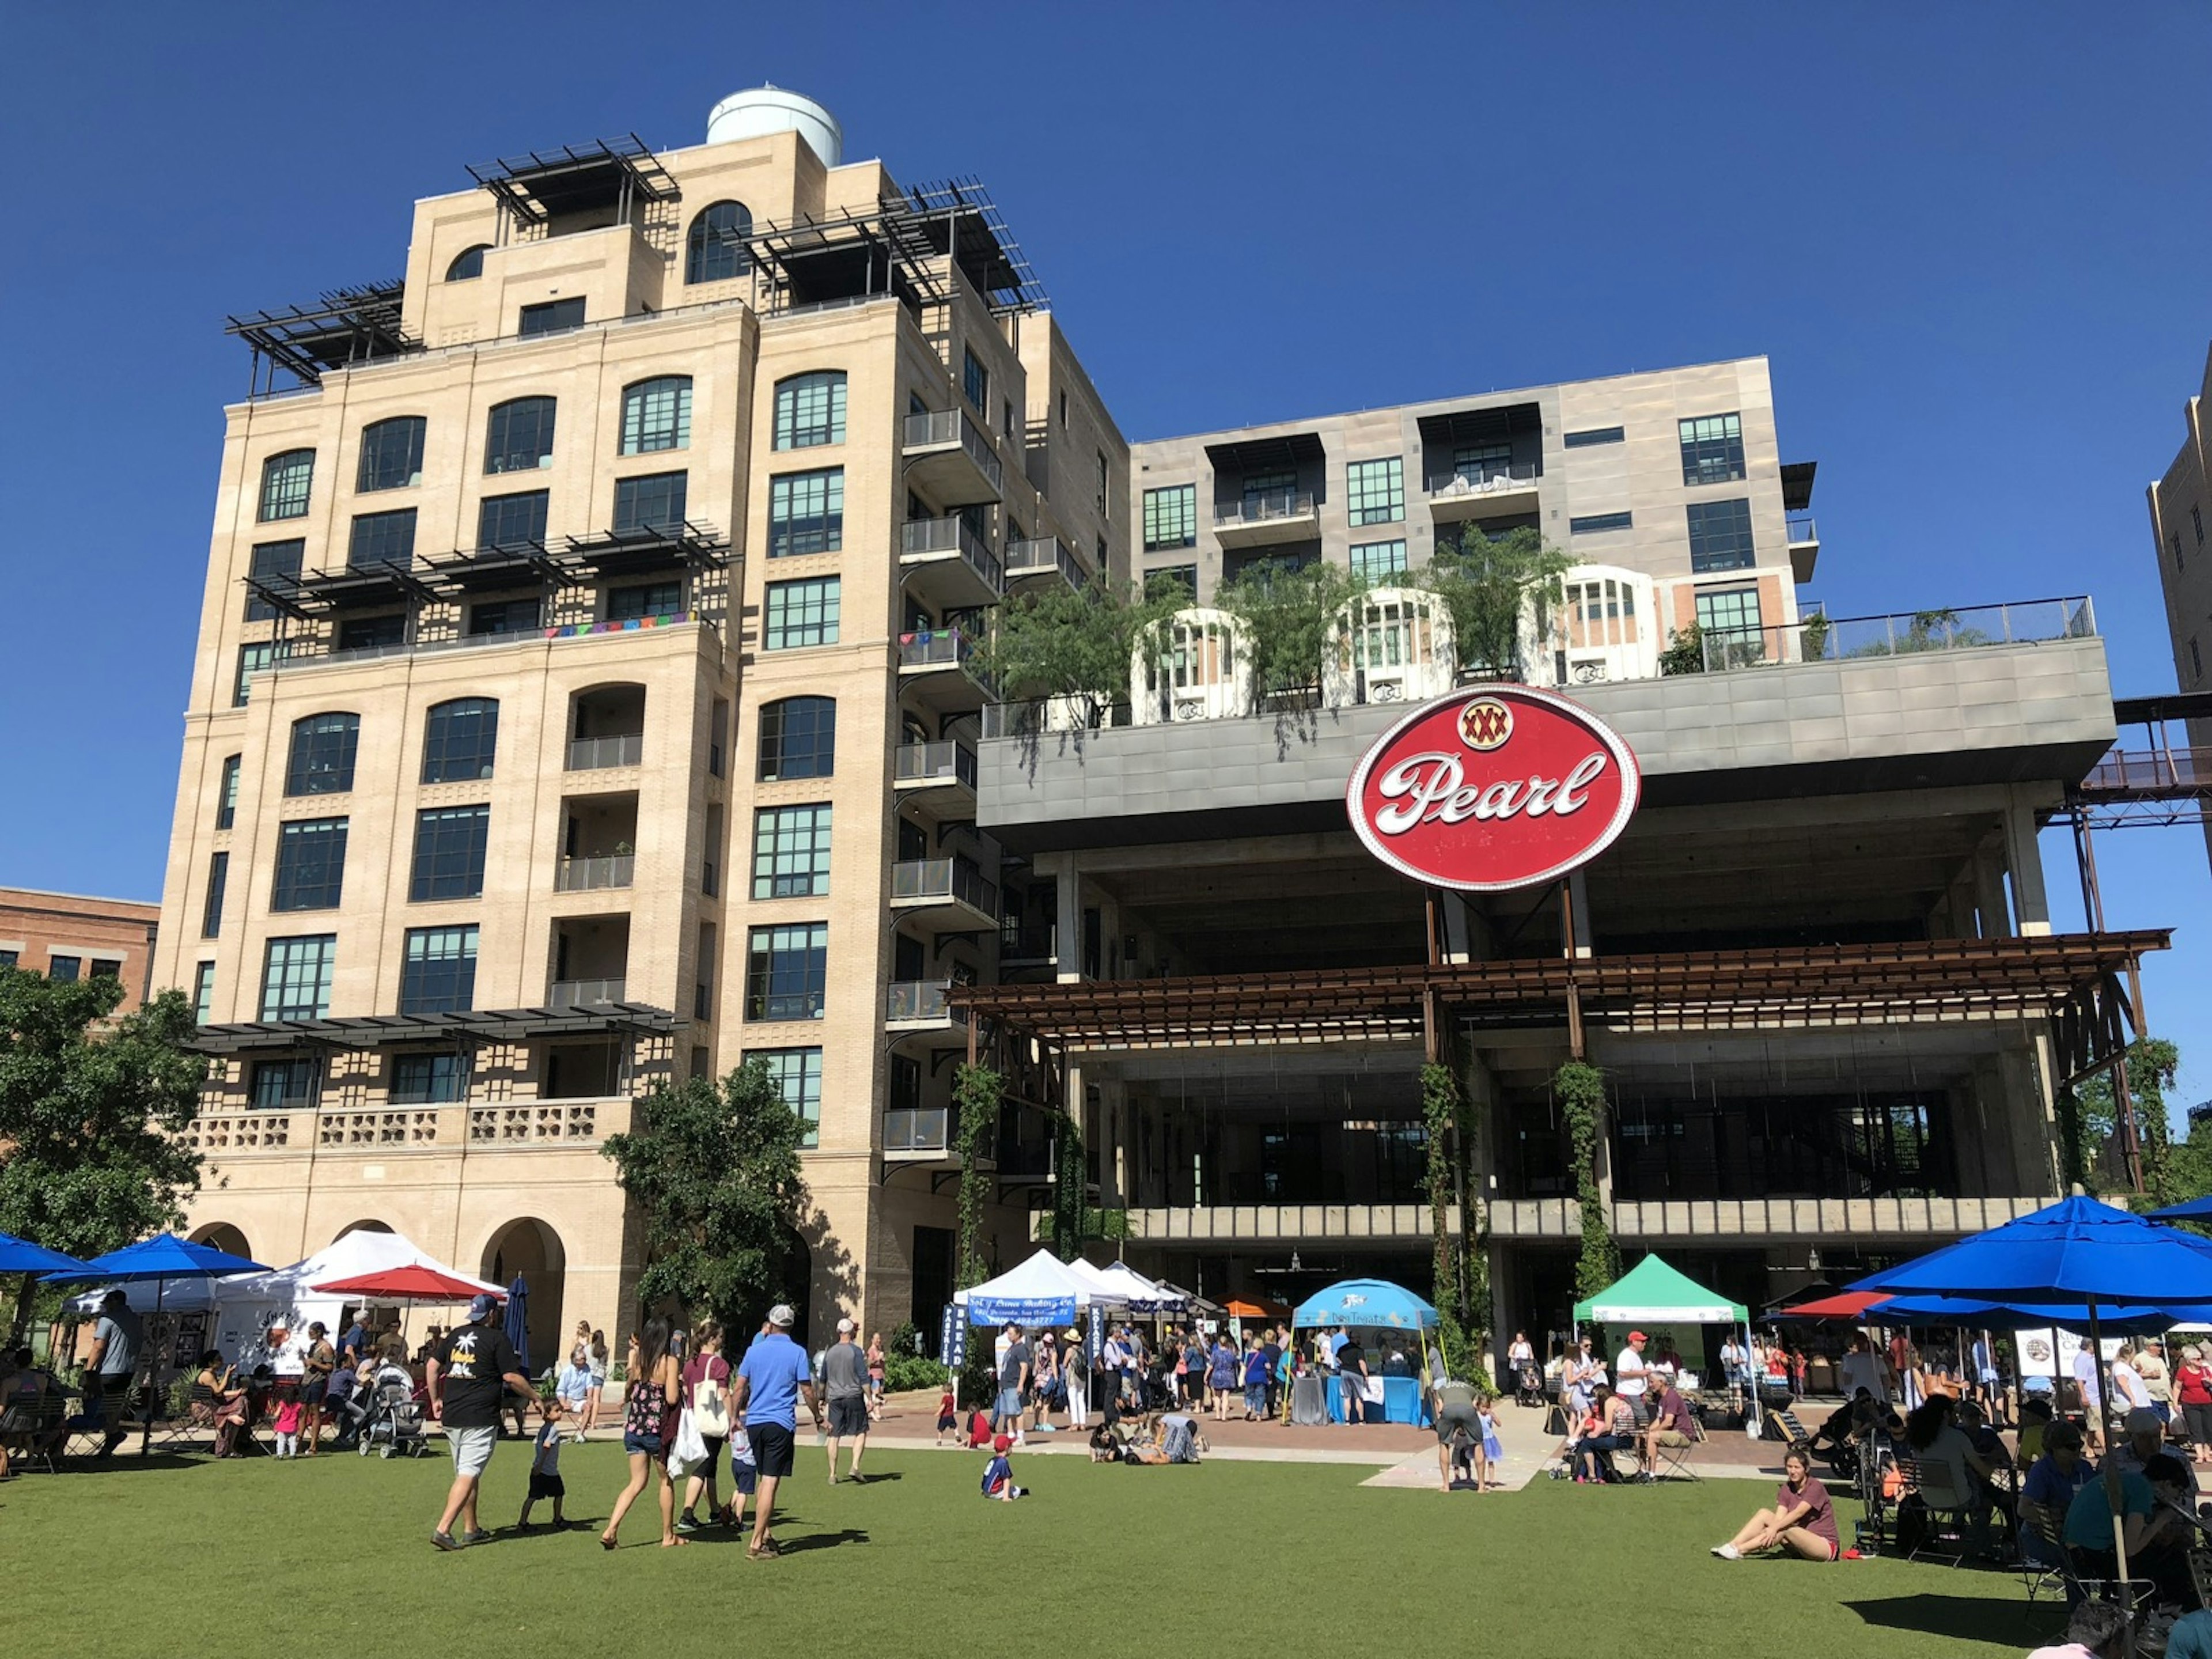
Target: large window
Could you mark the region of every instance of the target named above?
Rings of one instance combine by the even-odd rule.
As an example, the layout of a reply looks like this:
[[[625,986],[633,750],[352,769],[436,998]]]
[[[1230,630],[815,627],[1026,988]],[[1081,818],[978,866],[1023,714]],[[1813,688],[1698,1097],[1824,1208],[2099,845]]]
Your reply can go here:
[[[1679,431],[1685,485],[1701,485],[1742,480],[1747,474],[1739,413],[1730,413],[1680,420]]]
[[[251,550],[249,572],[254,581],[265,581],[282,588],[298,578],[302,567],[305,543],[301,538],[257,544]],[[246,621],[269,621],[277,615],[276,609],[253,587],[248,587],[244,615]]]
[[[534,544],[542,544],[546,534],[550,507],[550,491],[538,490],[509,495],[484,497],[480,503],[477,546],[487,550],[526,548]]]
[[[319,1079],[319,1061],[313,1057],[256,1061],[252,1066],[248,1100],[253,1110],[265,1112],[306,1108],[315,1104]]]
[[[672,580],[610,589],[607,594],[605,616],[608,621],[623,621],[676,615],[683,611],[682,586],[679,581]]]
[[[987,411],[989,395],[989,372],[988,367],[969,347],[963,347],[963,387],[967,400],[981,416]]]
[[[1194,547],[1196,544],[1197,515],[1195,484],[1187,483],[1145,490],[1143,499],[1143,530],[1145,550],[1151,551]]]
[[[1198,587],[1199,570],[1195,564],[1158,567],[1146,571],[1145,576],[1145,596],[1148,600],[1166,597],[1171,589],[1179,589],[1184,604],[1194,603]]]
[[[833,776],[837,707],[831,698],[799,696],[769,703],[760,710],[758,778],[763,782]]]
[[[356,515],[352,520],[348,553],[348,568],[357,572],[387,564],[404,567],[411,562],[416,539],[417,509],[412,508]]]
[[[1403,459],[1394,457],[1379,459],[1350,463],[1347,467],[1348,520],[1353,526],[1399,521],[1404,519]]]
[[[210,1023],[215,985],[216,964],[210,961],[198,963],[195,971],[193,1001],[196,1024],[204,1026]]]
[[[223,851],[211,854],[202,921],[202,937],[212,939],[220,936],[222,916],[227,890],[228,852]]]
[[[389,1101],[397,1106],[455,1103],[465,1098],[470,1076],[470,1056],[463,1052],[401,1054],[394,1056],[387,1093]]]
[[[522,307],[517,331],[521,337],[531,337],[574,330],[583,325],[586,319],[586,300],[580,295]]]
[[[817,554],[842,549],[844,469],[830,468],[806,472],[776,475],[770,478],[769,553],[770,557]]]
[[[693,218],[687,238],[686,283],[692,284],[726,280],[744,274],[750,268],[745,240],[751,234],[752,222],[749,210],[738,201],[725,200],[711,204]]]
[[[409,896],[412,902],[478,897],[483,892],[490,808],[485,805],[424,810],[418,812]]]
[[[624,389],[619,453],[626,456],[688,448],[690,438],[693,382],[690,376],[660,376],[635,383]]]
[[[826,983],[827,923],[808,923],[791,926],[753,927],[750,932],[746,992],[746,1019],[757,1021],[785,1021],[818,1018],[822,1016]]]
[[[1705,631],[1757,630],[1762,626],[1759,594],[1754,587],[1729,590],[1701,592],[1696,595],[1695,607],[1698,623]]]
[[[271,456],[264,462],[257,519],[267,522],[305,517],[309,509],[315,453],[313,449],[297,449]]]
[[[327,1017],[337,942],[335,934],[270,938],[267,945],[259,1017],[264,1021],[290,1019],[320,1019]]]
[[[271,668],[289,653],[289,647],[276,641],[247,642],[240,647],[237,672],[234,685],[233,707],[244,707],[248,703],[251,678],[256,673]]]
[[[359,617],[339,617],[335,648],[337,653],[377,651],[405,645],[407,639],[407,617],[404,612],[391,612]]]
[[[843,443],[845,435],[848,377],[842,371],[812,372],[778,382],[775,394],[773,447],[778,451]]]
[[[530,397],[510,400],[494,406],[489,412],[484,466],[487,474],[536,470],[552,465],[557,401],[552,397]]]
[[[1627,510],[1610,513],[1571,517],[1569,522],[1570,533],[1577,535],[1626,530],[1632,527],[1632,514]]]
[[[362,430],[356,484],[356,492],[362,493],[411,486],[421,483],[428,421],[423,416],[401,416],[372,423]]]
[[[486,698],[464,698],[435,704],[427,712],[422,782],[428,784],[487,779],[493,775],[498,732],[498,702]]]
[[[685,519],[688,475],[684,471],[621,478],[617,483],[612,529],[617,533],[645,530],[680,529]]]
[[[468,1012],[472,1006],[479,927],[468,926],[407,930],[405,936],[398,1012],[404,1016]]]
[[[761,808],[757,811],[752,897],[761,899],[822,896],[829,892],[832,809],[828,804]]]
[[[304,718],[293,724],[285,791],[287,797],[348,792],[353,787],[360,726],[359,715],[343,713],[326,713]]]
[[[234,755],[225,758],[222,764],[218,807],[214,828],[220,830],[231,829],[234,823],[239,792],[242,757]]]
[[[334,908],[341,903],[349,821],[342,818],[286,822],[281,826],[270,903],[272,911],[282,912]]]
[[[793,648],[835,643],[838,641],[841,585],[836,576],[799,580],[767,584],[762,647],[770,650]]]
[[[1563,447],[1569,448],[1604,446],[1625,441],[1625,428],[1620,426],[1571,430],[1563,435]]]
[[[70,954],[50,953],[47,976],[52,981],[70,983],[79,981],[82,973],[82,959],[78,956]]]
[[[1755,562],[1750,501],[1747,498],[1691,502],[1686,509],[1692,572],[1699,574],[1752,568]]]
[[[483,274],[484,256],[489,251],[489,245],[476,245],[462,251],[448,265],[445,277],[446,282],[458,282],[478,279]]]
[[[1367,583],[1380,583],[1407,570],[1407,544],[1403,538],[1352,545],[1350,550],[1351,568],[1355,578]]]
[[[811,1148],[818,1145],[821,1095],[823,1049],[816,1047],[748,1051],[746,1060],[759,1058],[768,1062],[786,1103],[802,1123],[802,1146]]]
[[[541,599],[534,597],[477,603],[469,606],[466,631],[469,636],[486,637],[532,633],[541,627]]]

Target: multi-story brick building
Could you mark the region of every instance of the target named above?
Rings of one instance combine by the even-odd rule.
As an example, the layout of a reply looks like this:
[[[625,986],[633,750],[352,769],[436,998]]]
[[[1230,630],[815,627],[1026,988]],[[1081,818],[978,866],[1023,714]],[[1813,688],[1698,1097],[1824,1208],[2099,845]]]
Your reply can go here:
[[[107,976],[118,980],[125,994],[116,1012],[125,1014],[140,1006],[149,994],[161,907],[149,902],[0,887],[0,967],[12,967],[64,981]]]

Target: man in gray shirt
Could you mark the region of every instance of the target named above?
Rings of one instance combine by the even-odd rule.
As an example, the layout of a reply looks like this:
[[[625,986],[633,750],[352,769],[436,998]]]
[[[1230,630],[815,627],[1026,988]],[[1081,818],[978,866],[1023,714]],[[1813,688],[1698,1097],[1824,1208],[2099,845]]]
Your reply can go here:
[[[86,1367],[88,1380],[96,1376],[106,1437],[99,1455],[108,1456],[126,1435],[121,1419],[127,1406],[128,1390],[143,1339],[141,1322],[130,1307],[124,1291],[116,1288],[104,1297]]]
[[[849,1437],[853,1442],[848,1475],[856,1483],[861,1483],[860,1467],[869,1426],[866,1395],[868,1378],[865,1354],[857,1344],[855,1322],[849,1316],[838,1321],[836,1343],[825,1352],[823,1366],[828,1417],[827,1442],[830,1483],[837,1484],[837,1455],[841,1438]]]

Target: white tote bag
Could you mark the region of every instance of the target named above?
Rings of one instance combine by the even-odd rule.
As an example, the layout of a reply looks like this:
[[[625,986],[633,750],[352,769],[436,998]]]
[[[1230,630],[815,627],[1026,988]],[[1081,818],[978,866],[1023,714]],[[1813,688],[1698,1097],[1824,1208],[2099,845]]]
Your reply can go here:
[[[669,1470],[672,1477],[682,1478],[705,1462],[706,1447],[693,1410],[686,1407],[680,1416],[677,1435],[669,1452]]]
[[[727,1439],[730,1432],[727,1397],[724,1385],[710,1376],[703,1376],[693,1389],[693,1404],[688,1414],[694,1419],[697,1432],[702,1438]]]

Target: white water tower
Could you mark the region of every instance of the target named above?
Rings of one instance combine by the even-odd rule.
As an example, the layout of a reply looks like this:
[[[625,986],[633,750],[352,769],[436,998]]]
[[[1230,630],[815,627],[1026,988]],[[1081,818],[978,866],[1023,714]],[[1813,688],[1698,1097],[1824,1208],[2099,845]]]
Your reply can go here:
[[[799,94],[769,85],[732,94],[714,106],[709,116],[706,142],[714,143],[757,137],[785,131],[797,131],[827,168],[842,165],[843,135],[838,120],[823,106]]]

